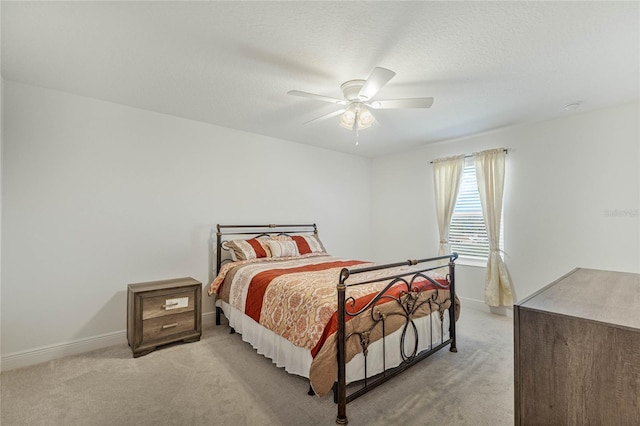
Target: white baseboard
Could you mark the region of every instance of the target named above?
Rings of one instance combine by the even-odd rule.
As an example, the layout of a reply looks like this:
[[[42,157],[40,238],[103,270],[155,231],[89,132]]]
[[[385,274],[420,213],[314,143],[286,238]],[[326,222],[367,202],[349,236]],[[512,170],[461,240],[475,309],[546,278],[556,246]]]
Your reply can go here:
[[[474,299],[458,296],[461,302],[461,311],[464,312],[464,309],[467,307],[498,315],[512,317],[513,315],[513,311],[512,307],[492,307],[487,305],[482,301]]]
[[[33,365],[51,361],[66,356],[75,355],[110,346],[126,343],[126,330],[122,330],[114,332],[68,342],[40,347],[23,351],[11,353],[2,356],[1,361],[1,367],[2,371],[6,371]]]
[[[94,350],[116,345],[127,344],[127,339],[126,330],[123,330],[114,332],[58,344],[50,345],[28,350],[6,354],[1,356],[0,367],[0,371],[7,371],[51,361],[57,359],[68,356],[81,354]],[[202,313],[202,326],[206,327],[215,325],[215,311]]]

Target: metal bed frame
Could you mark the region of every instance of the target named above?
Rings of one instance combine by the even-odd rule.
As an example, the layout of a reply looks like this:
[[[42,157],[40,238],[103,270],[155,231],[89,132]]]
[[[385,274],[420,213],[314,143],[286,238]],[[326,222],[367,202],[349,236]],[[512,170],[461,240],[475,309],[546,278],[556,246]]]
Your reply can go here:
[[[450,255],[358,268],[345,268],[341,270],[337,285],[338,310],[337,351],[338,376],[334,386],[334,402],[338,405],[336,423],[344,425],[348,423],[346,412],[346,404],[363,395],[417,363],[449,345],[451,352],[457,352],[455,321],[456,316],[455,281],[455,261],[458,256],[456,252]],[[400,350],[403,361],[399,366],[388,369],[373,377],[367,377],[366,362],[368,352],[370,332],[376,327],[383,327],[382,349],[385,360],[384,328],[386,316],[373,309],[381,299],[389,299],[387,303],[396,302],[400,309],[389,315],[400,315],[404,317],[404,324],[402,328]],[[220,270],[221,265],[229,259],[222,259],[224,236],[248,236],[255,237],[272,234],[295,235],[313,234],[317,236],[318,232],[316,224],[300,225],[221,225],[217,224],[216,275]],[[412,315],[424,304],[429,304],[430,311],[435,307],[440,316],[441,338],[434,343],[432,337],[428,348],[418,353],[419,337]],[[365,358],[365,379],[346,385],[346,342],[352,338],[357,338]],[[347,295],[348,287],[391,280],[367,305],[358,310],[354,309],[355,300]],[[413,285],[416,280],[427,280],[437,289],[448,287],[450,294],[446,299],[437,302],[437,291],[431,298],[420,297],[422,291]],[[398,275],[390,275],[373,280],[357,281],[359,275],[368,272],[400,267],[401,266],[414,266],[410,272]],[[358,315],[370,315],[374,323],[369,329],[353,331],[347,334],[346,325],[348,318]],[[428,272],[444,269],[448,286],[444,286],[425,274]],[[449,339],[444,339],[443,326],[444,309],[442,305],[449,303]],[[406,354],[405,339],[408,333],[412,333],[415,340],[411,353]],[[393,296],[388,293],[391,286],[402,286],[401,296]],[[216,325],[220,325],[221,308],[216,305]],[[358,388],[348,393],[348,388]],[[431,330],[434,325],[430,322]]]

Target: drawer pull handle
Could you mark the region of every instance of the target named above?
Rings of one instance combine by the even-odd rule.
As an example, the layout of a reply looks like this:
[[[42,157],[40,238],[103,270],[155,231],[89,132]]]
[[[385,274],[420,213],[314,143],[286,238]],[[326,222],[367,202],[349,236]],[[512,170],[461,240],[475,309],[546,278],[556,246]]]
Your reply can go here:
[[[163,303],[162,308],[167,309],[165,308],[176,306],[178,305],[178,302],[172,302],[174,303],[164,304]]]
[[[179,324],[177,323],[174,323],[170,324],[162,325],[162,330],[175,327]]]

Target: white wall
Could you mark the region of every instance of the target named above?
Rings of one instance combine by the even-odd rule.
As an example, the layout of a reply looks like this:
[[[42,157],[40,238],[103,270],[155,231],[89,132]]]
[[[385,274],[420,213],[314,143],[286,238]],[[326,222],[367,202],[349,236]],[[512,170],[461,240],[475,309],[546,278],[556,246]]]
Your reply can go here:
[[[4,96],[3,98],[4,88],[4,80],[0,75],[0,320],[2,317],[2,297],[1,299],[2,290],[2,222],[1,218],[2,212],[2,178],[3,172],[2,167],[3,159],[2,161],[3,143],[4,127],[3,114]],[[2,343],[0,337],[0,355],[2,352]],[[2,369],[2,360],[0,356],[0,372]]]
[[[640,165],[639,106],[635,103],[614,108],[572,115],[551,121],[517,126],[478,136],[425,147],[401,154],[375,159],[372,166],[372,200],[373,260],[385,261],[402,256],[412,258],[436,254],[439,240],[435,215],[431,160],[445,156],[499,147],[508,147],[504,214],[506,262],[513,278],[517,300],[521,299],[576,267],[584,267],[631,272],[640,272],[640,231],[638,210],[640,206]],[[461,266],[457,269],[459,295],[482,302],[484,295],[484,268]]]
[[[2,212],[2,177],[3,173],[2,166],[3,161],[2,158],[3,146],[4,124],[3,118],[4,116],[3,112],[4,98],[3,94],[4,92],[4,80],[0,74],[0,321],[2,317],[2,299],[1,297],[2,291],[2,222],[1,218]],[[0,336],[0,354],[2,354],[2,341]],[[2,359],[0,356],[0,371],[2,371]],[[2,69],[1,56],[0,54],[0,70]],[[2,7],[0,7],[0,22],[1,20],[1,13]],[[0,44],[1,46],[1,39]]]
[[[128,107],[7,81],[4,87],[5,134],[2,173],[2,355],[15,366],[30,353],[53,352],[45,356],[64,355],[70,351],[56,351],[60,346],[73,351],[74,342],[114,335],[123,342],[126,317],[126,287],[128,283],[191,275],[206,285],[209,278],[209,233],[216,223],[317,223],[322,241],[333,255],[370,259],[370,206],[371,160]],[[212,299],[203,297],[203,312],[212,312]]]

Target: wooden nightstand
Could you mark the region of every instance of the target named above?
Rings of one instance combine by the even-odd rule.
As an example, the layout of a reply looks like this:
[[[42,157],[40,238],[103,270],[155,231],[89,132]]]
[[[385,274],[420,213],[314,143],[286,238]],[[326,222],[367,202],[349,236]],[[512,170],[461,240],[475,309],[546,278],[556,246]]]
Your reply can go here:
[[[128,310],[127,315],[127,339],[135,358],[150,353],[158,346],[178,341],[191,342],[200,340],[201,334],[201,306],[202,284],[194,279],[188,277],[159,281],[129,284],[127,299]]]

